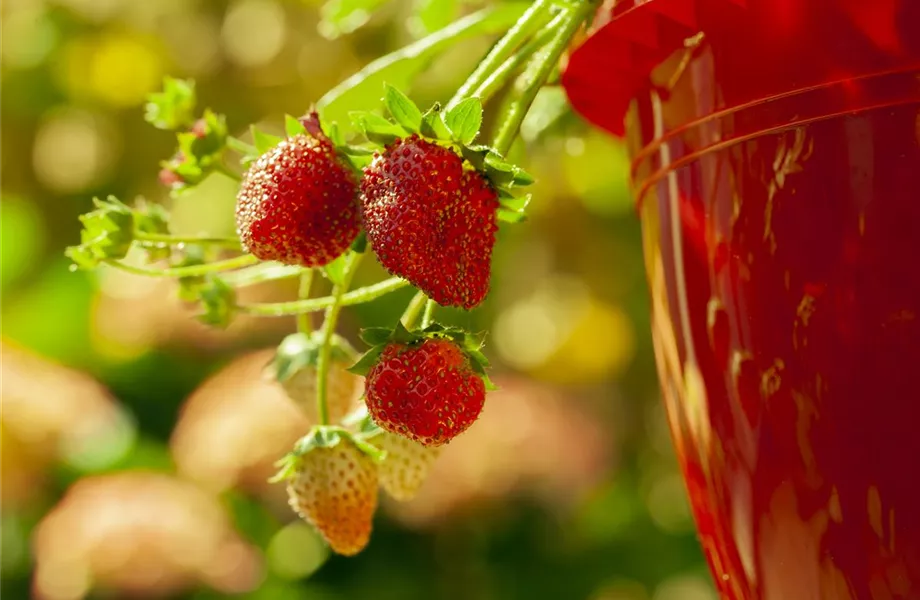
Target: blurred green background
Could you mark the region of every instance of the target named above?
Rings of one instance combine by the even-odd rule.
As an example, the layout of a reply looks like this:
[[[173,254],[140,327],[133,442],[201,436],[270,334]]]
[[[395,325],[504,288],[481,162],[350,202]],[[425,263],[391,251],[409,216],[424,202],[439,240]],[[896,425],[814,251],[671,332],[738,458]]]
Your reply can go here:
[[[284,114],[300,115],[326,91],[372,60],[489,3],[447,0],[341,1],[322,8],[320,0],[5,0],[2,15],[2,370],[2,594],[4,598],[243,598],[289,600],[394,599],[714,600],[697,544],[659,399],[651,344],[639,228],[627,190],[627,159],[619,142],[589,129],[567,110],[561,90],[548,89],[523,131],[522,162],[538,179],[528,223],[502,229],[494,261],[493,291],[484,307],[468,315],[441,310],[439,317],[490,332],[488,350],[501,391],[491,396],[481,421],[449,447],[417,500],[404,505],[383,502],[369,549],[355,558],[330,557],[310,529],[292,518],[280,487],[264,483],[273,463],[308,424],[259,373],[275,345],[294,328],[293,319],[241,320],[222,333],[198,325],[176,298],[173,283],[109,272],[71,273],[62,250],[79,239],[78,215],[89,210],[93,195],[163,202],[172,208],[177,228],[232,235],[234,182],[215,174],[193,193],[173,202],[157,179],[159,161],[172,155],[175,138],[143,123],[143,101],[168,75],[195,78],[201,103],[227,115],[232,134],[244,136],[250,123],[281,134]],[[495,38],[481,35],[438,55],[409,90],[421,104],[448,97]],[[344,311],[341,331],[354,342],[360,326],[393,323],[412,294],[404,290],[374,304]],[[253,290],[257,300],[289,298],[293,290],[287,283]],[[383,276],[373,261],[366,261],[358,285]]]

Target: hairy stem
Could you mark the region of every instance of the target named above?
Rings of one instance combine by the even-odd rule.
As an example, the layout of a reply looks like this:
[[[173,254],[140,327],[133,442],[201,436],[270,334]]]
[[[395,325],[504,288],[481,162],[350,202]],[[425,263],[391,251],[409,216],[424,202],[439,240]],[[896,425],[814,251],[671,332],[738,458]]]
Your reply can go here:
[[[547,0],[536,0],[521,17],[493,47],[465,82],[448,102],[444,110],[448,110],[464,99],[473,95],[472,92],[480,87],[514,52],[521,43],[531,35],[533,31],[543,26],[548,19],[548,9],[551,3]]]
[[[550,42],[533,59],[523,77],[518,94],[510,106],[492,145],[500,154],[506,155],[519,131],[520,127],[538,92],[543,87],[579,28],[586,22],[596,8],[596,2],[586,0],[568,10],[564,19]]]
[[[327,310],[321,331],[322,341],[317,359],[317,410],[320,425],[327,425],[329,421],[327,396],[328,378],[332,348],[332,343],[339,315],[343,305],[342,300],[352,280],[363,255],[358,253],[351,253],[346,260],[341,283],[333,287],[332,293],[333,303]]]
[[[320,311],[328,308],[334,304],[334,295],[325,297],[315,298],[287,302],[241,305],[235,307],[239,312],[255,316],[270,317],[280,317]],[[344,293],[341,298],[341,306],[348,306],[366,303],[409,285],[408,281],[394,277],[375,284]]]
[[[303,271],[303,267],[286,265],[275,262],[261,262],[255,265],[225,274],[222,277],[227,284],[236,287],[240,287],[299,276]]]
[[[300,277],[298,295],[298,299],[304,300],[309,298],[313,280],[314,273],[314,269],[304,269]],[[310,334],[312,327],[309,313],[303,313],[297,316],[297,329],[299,333]]]
[[[240,268],[254,264],[259,261],[256,257],[247,254],[234,258],[197,265],[159,269],[154,269],[134,266],[115,260],[105,260],[105,264],[132,274],[155,277],[172,277],[176,278],[201,276],[208,274]]]
[[[428,299],[427,303],[426,301],[424,312],[421,323],[421,328],[423,329],[427,327],[432,323],[434,311],[437,305],[435,301]]]
[[[486,78],[471,95],[480,98],[484,103],[494,95],[504,84],[512,73],[516,72],[529,58],[549,42],[554,36],[558,28],[565,19],[567,13],[559,13],[518,51],[516,52]]]
[[[135,231],[134,236],[135,241],[151,243],[174,245],[186,244],[197,245],[208,245],[221,247],[236,250],[240,250],[240,243],[239,239],[227,238],[184,236],[178,236],[167,234],[149,233],[145,232]]]
[[[410,302],[402,316],[401,319],[403,326],[407,329],[412,329],[421,313],[425,305],[427,299],[424,292],[418,291]]]

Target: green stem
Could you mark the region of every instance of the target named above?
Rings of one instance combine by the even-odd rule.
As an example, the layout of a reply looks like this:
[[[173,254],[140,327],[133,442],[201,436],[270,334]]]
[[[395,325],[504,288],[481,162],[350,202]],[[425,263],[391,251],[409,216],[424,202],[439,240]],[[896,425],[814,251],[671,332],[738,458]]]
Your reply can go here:
[[[333,296],[286,302],[244,305],[236,305],[236,309],[243,313],[255,316],[270,317],[278,317],[302,314],[308,312],[315,312],[331,307],[335,301]],[[341,306],[348,306],[366,303],[409,285],[409,282],[400,278],[394,277],[372,285],[357,289],[343,294],[341,298]]]
[[[134,235],[134,239],[140,242],[175,245],[183,244],[204,245],[209,245],[222,247],[235,250],[240,250],[240,243],[238,239],[209,237],[183,236],[177,236],[166,234],[151,233],[135,231]]]
[[[298,299],[304,300],[309,298],[313,280],[314,269],[306,269],[301,273],[299,284]],[[297,316],[297,328],[299,333],[310,334],[312,327],[309,313],[303,313]]]
[[[518,133],[521,125],[537,94],[546,82],[581,25],[586,22],[596,8],[596,2],[585,0],[568,11],[563,22],[547,46],[535,56],[530,65],[520,88],[520,92],[509,108],[492,145],[500,155],[506,155]]]
[[[550,0],[536,0],[520,18],[494,46],[469,77],[448,102],[444,110],[448,110],[464,99],[473,95],[472,91],[477,89],[512,55],[515,50],[531,33],[544,25],[547,20],[548,9],[551,4]]]
[[[505,84],[511,74],[515,72],[534,54],[544,46],[552,39],[560,25],[566,17],[566,13],[559,13],[519,50],[509,58],[497,69],[490,74],[470,95],[479,97],[484,104]]]
[[[242,181],[242,175],[232,170],[224,164],[217,164],[215,169],[227,177],[237,182]]]
[[[222,276],[225,282],[234,287],[239,287],[298,276],[302,273],[303,267],[285,265],[274,262],[261,262],[253,266],[228,273]]]
[[[401,318],[402,324],[407,329],[412,329],[426,303],[426,296],[424,292],[418,291],[410,302]]]
[[[105,264],[132,274],[156,277],[172,277],[176,278],[200,276],[217,272],[230,270],[251,265],[258,262],[257,258],[248,254],[230,259],[197,265],[159,269],[152,269],[134,266],[115,260],[105,260]]]
[[[422,330],[432,324],[434,311],[437,305],[435,301],[428,299],[425,305],[425,308],[421,323]]]
[[[320,425],[327,425],[329,422],[327,396],[328,378],[332,349],[332,344],[340,311],[343,305],[342,300],[349,287],[363,255],[358,253],[352,253],[346,260],[343,272],[341,284],[335,285],[332,291],[333,304],[327,309],[321,332],[322,340],[317,359],[317,411]]]
[[[227,147],[235,151],[240,154],[257,156],[259,154],[256,147],[232,136],[228,136],[227,141]]]

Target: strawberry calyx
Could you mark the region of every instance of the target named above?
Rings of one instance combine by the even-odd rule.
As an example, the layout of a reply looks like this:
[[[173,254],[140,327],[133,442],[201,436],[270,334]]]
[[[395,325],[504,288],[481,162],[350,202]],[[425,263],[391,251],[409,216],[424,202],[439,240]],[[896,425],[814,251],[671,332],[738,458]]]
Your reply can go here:
[[[499,203],[497,217],[503,221],[515,223],[525,219],[525,209],[530,200],[530,194],[520,194],[520,189],[533,183],[534,179],[522,168],[509,162],[495,149],[487,145],[474,143],[479,135],[483,119],[482,103],[478,97],[467,98],[445,111],[438,102],[423,113],[413,101],[393,86],[386,84],[383,102],[390,118],[368,111],[352,111],[349,115],[354,128],[363,134],[368,142],[358,145],[343,145],[338,148],[355,166],[362,167],[370,164],[374,156],[396,141],[413,135],[451,149],[464,159],[464,166],[481,174],[497,192]]]
[[[391,344],[400,344],[408,349],[417,347],[426,341],[431,339],[448,340],[457,346],[469,360],[469,364],[474,373],[481,378],[487,390],[492,391],[498,388],[491,382],[486,372],[489,362],[482,350],[484,342],[481,336],[477,336],[460,328],[447,326],[439,323],[433,323],[422,329],[409,331],[399,320],[393,328],[368,328],[361,331],[361,339],[371,347],[347,371],[364,377],[378,361],[385,348]]]
[[[340,426],[316,425],[304,436],[297,441],[291,451],[274,464],[279,469],[269,481],[275,483],[290,479],[295,475],[298,467],[306,455],[315,450],[325,448],[334,448],[344,441],[351,442],[357,449],[377,463],[385,459],[386,453],[378,448],[367,440],[371,436],[352,431]]]
[[[315,331],[311,333],[296,332],[284,338],[278,346],[274,355],[265,368],[264,374],[268,379],[283,383],[291,379],[298,372],[306,368],[317,367],[319,356],[323,343],[322,331]],[[334,361],[350,362],[354,360],[357,354],[353,347],[342,337],[336,334],[332,337],[330,358]]]

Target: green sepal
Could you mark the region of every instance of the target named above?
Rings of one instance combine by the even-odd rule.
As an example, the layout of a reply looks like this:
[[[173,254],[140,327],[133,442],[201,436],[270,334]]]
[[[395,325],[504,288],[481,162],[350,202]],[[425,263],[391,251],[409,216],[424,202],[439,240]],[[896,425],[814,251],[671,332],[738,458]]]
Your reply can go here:
[[[281,382],[287,381],[298,372],[306,368],[316,367],[323,342],[321,332],[314,332],[310,334],[299,332],[286,336],[278,346],[271,360],[266,366],[266,374],[276,381]],[[354,360],[356,352],[346,339],[334,333],[332,340],[331,360],[346,362]]]
[[[108,196],[107,200],[93,199],[95,209],[79,217],[83,226],[81,232],[81,244],[66,248],[65,253],[74,263],[77,268],[88,269],[96,267],[102,260],[123,259],[130,249],[134,238],[135,217],[133,210],[113,196]]]
[[[194,111],[197,101],[194,81],[177,79],[165,76],[162,91],[147,95],[144,120],[160,130],[177,130],[186,128],[192,124]]]
[[[466,145],[471,144],[478,134],[482,123],[483,115],[481,100],[477,97],[471,97],[463,100],[444,114],[443,120],[454,141]]]
[[[501,207],[499,207],[496,212],[496,217],[499,221],[514,224],[523,222],[527,220],[527,215],[522,211],[517,211],[511,210]]]
[[[333,121],[326,121],[320,120],[320,126],[322,131],[335,147],[339,148],[345,145],[345,139],[337,122]]]
[[[364,438],[370,440],[383,432],[370,415],[366,405],[363,401],[357,408],[343,418],[342,425]]]
[[[351,366],[346,370],[350,373],[361,376],[366,376],[370,370],[376,363],[383,351],[385,344],[381,344],[372,347],[366,352]]]
[[[260,131],[253,124],[250,129],[253,140],[253,143],[259,155],[264,154],[276,146],[283,141],[283,138]]]
[[[339,285],[343,283],[345,272],[345,267],[349,260],[349,251],[347,251],[322,267],[322,273],[329,281],[336,285]]]
[[[288,479],[294,475],[301,461],[311,452],[318,449],[334,448],[344,441],[350,442],[358,449],[377,463],[385,459],[386,453],[367,441],[367,436],[356,434],[339,426],[329,426],[317,425],[312,428],[308,434],[299,439],[289,453],[275,463],[279,469],[277,473],[268,480],[272,483],[277,483]]]
[[[162,205],[149,203],[141,201],[134,211],[134,223],[135,231],[141,233],[169,235],[169,213]],[[151,263],[169,259],[172,255],[172,247],[165,243],[152,244],[148,243],[142,243],[147,255],[147,261]]]
[[[370,346],[375,346],[383,344],[389,341],[394,331],[390,328],[379,327],[375,328],[363,328],[359,334],[360,339]]]
[[[422,123],[420,129],[421,135],[441,141],[449,141],[451,138],[451,133],[444,122],[441,107],[439,103],[435,103],[422,117]]]
[[[182,277],[178,279],[178,296],[181,301],[190,303],[197,302],[200,298],[199,289],[206,281],[205,276],[201,275],[200,276]],[[171,266],[180,267],[203,265],[207,260],[207,254],[205,248],[199,245],[188,245],[183,248],[183,255],[182,259]]]
[[[383,99],[386,109],[397,123],[408,132],[413,133],[419,133],[422,125],[422,114],[420,110],[412,100],[398,89],[389,84],[385,84],[385,94]]]
[[[285,132],[288,137],[295,137],[299,135],[305,135],[308,133],[306,127],[302,121],[288,114],[285,114]]]
[[[362,230],[352,243],[350,247],[351,251],[357,254],[361,254],[365,253],[368,245],[368,240],[365,232]]]
[[[235,307],[236,303],[235,290],[227,283],[215,275],[208,275],[202,284],[198,285],[198,296],[205,310],[197,317],[202,323],[219,328],[226,328],[232,321],[235,314]]]
[[[406,132],[402,127],[390,121],[381,115],[368,111],[351,111],[349,116],[353,126],[366,136],[369,140],[384,144],[388,144],[397,139],[405,136]]]

